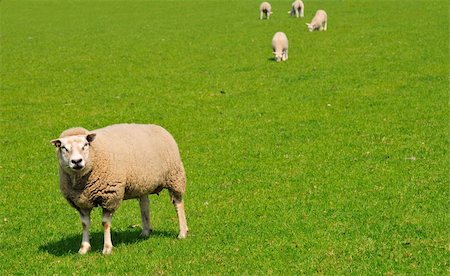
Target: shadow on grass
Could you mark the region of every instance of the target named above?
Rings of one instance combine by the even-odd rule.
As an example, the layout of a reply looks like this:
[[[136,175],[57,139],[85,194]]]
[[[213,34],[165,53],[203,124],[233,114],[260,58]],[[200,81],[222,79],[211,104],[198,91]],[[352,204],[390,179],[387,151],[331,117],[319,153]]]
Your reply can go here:
[[[62,238],[61,240],[51,241],[46,244],[39,246],[39,251],[48,253],[57,256],[64,256],[78,254],[78,250],[81,243],[82,234],[80,230],[80,235],[74,235]],[[140,229],[128,229],[120,232],[111,231],[113,245],[116,247],[122,245],[132,244],[144,241],[144,240],[154,238],[176,238],[176,232],[161,231],[153,230],[153,231],[148,238],[140,238]],[[96,232],[90,234],[91,252],[102,252],[103,244],[103,232]]]

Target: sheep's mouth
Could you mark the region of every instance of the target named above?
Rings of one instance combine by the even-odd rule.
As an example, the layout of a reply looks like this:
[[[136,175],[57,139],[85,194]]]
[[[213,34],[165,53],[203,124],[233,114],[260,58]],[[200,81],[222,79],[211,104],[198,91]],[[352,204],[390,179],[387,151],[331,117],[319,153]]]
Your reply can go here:
[[[80,165],[73,165],[75,166],[71,167],[72,169],[78,171],[84,168],[84,166]]]

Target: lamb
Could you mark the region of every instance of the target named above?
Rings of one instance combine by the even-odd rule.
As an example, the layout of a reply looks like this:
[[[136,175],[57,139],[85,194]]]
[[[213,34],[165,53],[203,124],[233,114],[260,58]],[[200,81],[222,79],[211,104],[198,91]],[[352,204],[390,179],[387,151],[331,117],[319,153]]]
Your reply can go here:
[[[149,213],[149,194],[158,194],[164,189],[168,189],[178,217],[179,227],[179,233],[178,238],[182,239],[187,236],[188,230],[184,208],[183,196],[186,188],[186,176],[177,145],[173,137],[163,128],[157,125],[131,124],[118,124],[91,131],[81,128],[73,128],[63,131],[59,138],[50,142],[55,146],[59,165],[59,178],[60,190],[68,202],[79,212],[83,229],[82,242],[78,253],[85,254],[91,249],[89,238],[90,216],[91,210],[99,205],[103,210],[102,222],[104,230],[104,239],[103,254],[111,254],[113,248],[110,231],[112,216],[123,200],[135,198],[139,200],[142,225],[141,237],[147,237],[152,230]]]
[[[290,15],[293,16],[295,15],[298,19],[299,17],[299,16],[303,18],[304,16],[304,4],[301,0],[297,0],[293,2],[291,8]]]
[[[264,15],[265,15],[267,20],[268,18],[269,20],[270,14],[272,14],[271,7],[270,3],[266,2],[262,2],[260,6],[260,20],[262,20]]]
[[[286,34],[282,32],[276,32],[272,40],[272,44],[273,54],[275,55],[275,59],[277,62],[282,61],[284,61],[288,59],[288,40]]]
[[[327,29],[327,15],[325,11],[323,10],[318,10],[315,15],[311,22],[312,23],[304,23],[307,25],[310,32],[317,30],[322,31],[322,30],[326,31]]]

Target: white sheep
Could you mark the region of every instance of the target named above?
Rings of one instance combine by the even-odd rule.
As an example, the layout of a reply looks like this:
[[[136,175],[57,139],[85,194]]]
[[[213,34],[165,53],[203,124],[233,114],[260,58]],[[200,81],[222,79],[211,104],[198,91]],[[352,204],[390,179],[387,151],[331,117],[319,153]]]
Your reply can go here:
[[[299,16],[303,18],[304,16],[304,4],[301,0],[297,0],[293,2],[291,8],[290,15],[293,16],[295,15],[298,19],[299,17]]]
[[[316,30],[323,31],[321,30],[326,31],[327,29],[327,13],[323,10],[318,10],[315,15],[311,22],[312,23],[304,23],[308,26],[308,30],[311,32]]]
[[[268,19],[270,18],[270,14],[272,14],[271,7],[270,3],[266,2],[262,2],[260,6],[260,20],[262,20],[264,15],[266,16],[266,19]]]
[[[282,61],[284,61],[288,59],[288,40],[286,34],[282,32],[276,32],[272,40],[272,44],[273,54],[275,55],[275,59],[277,62]]]
[[[91,249],[89,238],[90,214],[92,209],[98,206],[103,208],[104,243],[103,254],[111,254],[113,248],[110,232],[112,216],[123,200],[135,198],[139,199],[142,224],[141,236],[147,237],[152,230],[149,213],[149,194],[158,194],[163,189],[168,189],[174,206],[177,212],[180,230],[178,238],[185,238],[188,232],[182,195],[184,194],[186,178],[184,169],[176,142],[166,130],[156,125],[130,124],[118,124],[91,131],[81,128],[74,128],[63,131],[59,138],[50,142],[55,146],[59,164],[59,178],[60,190],[66,199],[80,214],[83,230],[82,242],[78,253],[85,254]]]

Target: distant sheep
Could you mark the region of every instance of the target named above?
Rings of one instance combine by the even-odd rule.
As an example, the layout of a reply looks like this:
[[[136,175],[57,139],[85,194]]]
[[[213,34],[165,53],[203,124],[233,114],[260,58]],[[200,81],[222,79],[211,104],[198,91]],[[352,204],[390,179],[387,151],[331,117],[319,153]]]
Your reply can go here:
[[[304,23],[308,26],[308,30],[311,32],[316,30],[323,31],[321,30],[326,31],[327,29],[327,15],[325,11],[323,10],[318,10],[315,15],[311,22],[312,23]]]
[[[288,58],[288,40],[286,34],[282,32],[276,32],[272,40],[272,44],[273,54],[275,55],[275,59],[277,62],[282,61],[286,61]]]
[[[260,20],[262,20],[265,14],[266,18],[267,19],[271,18],[270,17],[270,14],[272,14],[271,7],[270,3],[266,2],[262,2],[260,6]]]
[[[89,238],[90,214],[92,209],[98,206],[103,209],[104,245],[102,254],[111,254],[113,248],[110,231],[112,216],[123,200],[135,198],[139,199],[142,224],[141,236],[146,237],[152,230],[149,214],[149,194],[157,194],[163,189],[168,189],[178,216],[180,230],[178,238],[185,238],[188,232],[182,196],[185,191],[186,178],[184,169],[176,142],[166,130],[156,125],[130,124],[118,124],[91,131],[81,128],[74,128],[63,131],[59,138],[50,142],[56,147],[56,152],[59,164],[59,179],[60,189],[64,197],[80,214],[83,230],[82,243],[78,253],[85,254],[91,249]]]
[[[293,16],[295,15],[297,18],[302,17],[303,19],[304,15],[304,4],[301,0],[297,0],[293,2],[291,8],[290,15]]]

